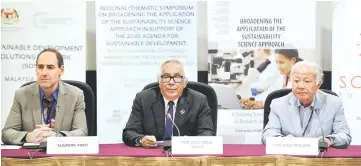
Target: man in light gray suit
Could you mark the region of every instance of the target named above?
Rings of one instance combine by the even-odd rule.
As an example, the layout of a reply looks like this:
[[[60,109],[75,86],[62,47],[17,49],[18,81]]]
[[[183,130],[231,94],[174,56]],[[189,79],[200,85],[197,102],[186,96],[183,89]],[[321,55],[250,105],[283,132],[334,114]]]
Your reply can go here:
[[[85,105],[83,91],[76,87],[60,81],[60,77],[64,72],[64,63],[62,55],[56,49],[45,49],[37,55],[36,66],[37,82],[23,87],[16,91],[15,94],[13,104],[3,130],[2,133],[2,141],[6,144],[21,144],[27,142],[36,143],[46,141],[47,137],[54,136],[87,136],[87,126],[85,114]]]
[[[266,137],[290,136],[299,137],[319,137],[321,140],[323,135],[328,146],[339,147],[346,147],[350,144],[352,139],[350,134],[350,130],[344,115],[344,108],[339,97],[320,91],[319,88],[321,86],[323,74],[321,69],[315,63],[303,61],[294,65],[291,71],[292,93],[282,97],[273,100],[271,104],[271,110],[268,123],[263,130],[262,142],[266,143]]]

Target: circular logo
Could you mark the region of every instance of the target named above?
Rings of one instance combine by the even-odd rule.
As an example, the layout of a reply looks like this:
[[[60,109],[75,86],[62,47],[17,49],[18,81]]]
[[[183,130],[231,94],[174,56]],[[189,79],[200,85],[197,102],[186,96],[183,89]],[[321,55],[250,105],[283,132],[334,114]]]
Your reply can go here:
[[[19,21],[19,15],[17,10],[16,9],[12,9],[6,8],[8,9],[1,9],[1,20],[2,24],[7,24],[12,25],[10,24],[18,23]]]

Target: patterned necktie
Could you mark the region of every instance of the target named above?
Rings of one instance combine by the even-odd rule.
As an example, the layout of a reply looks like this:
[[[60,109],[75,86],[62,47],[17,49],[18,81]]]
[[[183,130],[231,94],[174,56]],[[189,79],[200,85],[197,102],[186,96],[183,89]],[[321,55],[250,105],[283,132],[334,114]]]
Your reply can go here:
[[[48,124],[48,120],[51,118],[52,118],[50,114],[51,114],[52,104],[53,106],[53,100],[52,96],[47,98],[45,96],[43,100],[44,110],[45,124]]]
[[[165,131],[164,140],[171,140],[171,139],[173,132],[173,121],[172,123],[173,115],[173,109],[174,103],[173,101],[169,101],[168,104],[169,108],[166,116],[166,126]],[[168,116],[169,114],[170,118]]]

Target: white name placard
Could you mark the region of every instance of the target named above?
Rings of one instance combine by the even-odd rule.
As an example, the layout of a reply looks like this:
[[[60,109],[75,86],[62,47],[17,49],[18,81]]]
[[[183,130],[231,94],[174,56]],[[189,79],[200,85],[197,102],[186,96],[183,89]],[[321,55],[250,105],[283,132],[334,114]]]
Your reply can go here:
[[[287,155],[318,155],[318,145],[319,139],[317,138],[294,137],[293,137],[268,137],[266,141],[266,154]]]
[[[47,140],[47,154],[98,154],[99,152],[99,146],[98,137],[88,136],[86,137],[48,137]]]
[[[210,154],[208,155],[215,154],[223,154],[223,137],[219,136],[173,136],[172,139],[172,154]]]

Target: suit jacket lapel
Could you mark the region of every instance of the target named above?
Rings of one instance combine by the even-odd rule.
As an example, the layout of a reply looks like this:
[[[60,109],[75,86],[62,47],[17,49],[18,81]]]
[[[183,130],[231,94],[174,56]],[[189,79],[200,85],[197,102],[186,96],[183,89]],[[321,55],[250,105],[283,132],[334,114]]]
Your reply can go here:
[[[186,95],[182,95],[179,99],[177,104],[176,109],[174,121],[180,131],[181,129],[179,128],[181,128],[187,115],[189,111],[189,106],[188,99]],[[173,135],[176,136],[181,135],[175,127],[173,130]],[[185,92],[182,93],[186,94]]]
[[[67,104],[66,106],[67,102],[66,103],[67,98],[66,93],[67,95],[67,90],[62,82],[59,82],[59,88],[57,104],[55,108],[56,109],[55,124],[55,131],[60,131],[62,123],[62,120],[67,109],[66,110]]]
[[[157,94],[156,100],[152,102],[151,108],[152,114],[155,116],[153,117],[156,125],[156,130],[158,137],[159,138],[163,138],[165,131],[165,106],[164,101],[159,91],[158,90],[156,96]]]
[[[297,98],[293,95],[291,95],[291,98],[290,98],[288,107],[289,113],[288,113],[290,120],[291,123],[294,131],[295,131],[296,135],[293,136],[302,136],[302,132],[303,132],[301,128],[300,120],[299,111],[297,104]]]
[[[32,95],[29,99],[29,103],[31,104],[31,108],[33,117],[33,124],[34,122],[33,128],[35,128],[35,125],[42,125],[42,118],[40,100],[40,94],[39,83],[38,85],[37,83],[33,85],[33,88]]]

